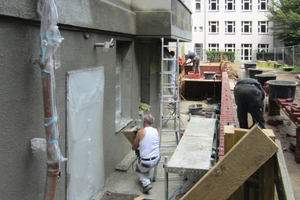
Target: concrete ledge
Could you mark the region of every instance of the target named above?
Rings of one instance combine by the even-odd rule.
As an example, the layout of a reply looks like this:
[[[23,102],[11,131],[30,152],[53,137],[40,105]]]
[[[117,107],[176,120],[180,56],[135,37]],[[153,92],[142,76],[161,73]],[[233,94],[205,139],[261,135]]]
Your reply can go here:
[[[116,166],[116,170],[121,171],[127,171],[132,164],[133,162],[136,158],[135,151],[130,151],[120,163]]]

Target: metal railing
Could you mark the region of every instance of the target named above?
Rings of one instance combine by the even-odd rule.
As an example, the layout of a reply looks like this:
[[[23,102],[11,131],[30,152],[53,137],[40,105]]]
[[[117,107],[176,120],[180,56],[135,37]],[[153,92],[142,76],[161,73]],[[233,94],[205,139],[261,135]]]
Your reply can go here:
[[[277,61],[279,64],[291,66],[300,66],[300,45],[293,45],[295,46],[281,47],[276,47],[272,50],[268,50],[268,52],[259,50],[257,49],[235,49],[235,51],[234,56],[229,56],[228,54],[228,60],[231,62],[256,62],[260,60],[262,61],[266,61],[270,60],[273,61]],[[220,62],[220,53],[211,53],[207,53],[208,50],[199,48],[195,48],[195,52],[200,56],[202,62]],[[225,49],[219,49],[219,51],[217,52],[226,52]],[[226,53],[224,54],[227,58]]]

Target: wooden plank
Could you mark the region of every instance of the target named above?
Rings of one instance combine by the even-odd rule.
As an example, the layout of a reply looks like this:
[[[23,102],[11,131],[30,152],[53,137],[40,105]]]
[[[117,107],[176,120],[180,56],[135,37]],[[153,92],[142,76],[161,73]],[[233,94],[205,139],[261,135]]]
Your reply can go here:
[[[225,155],[234,145],[234,126],[232,125],[227,125],[229,126],[224,126],[224,130],[225,144],[224,143]]]
[[[202,199],[209,200],[215,200],[226,199],[256,171],[263,164],[278,150],[278,146],[256,125],[219,161],[219,162],[200,179],[182,198],[186,200]]]
[[[273,130],[271,129],[262,129],[265,134],[267,135],[275,142],[276,137]]]
[[[262,170],[263,176],[262,174],[263,186],[263,196],[262,200],[274,200],[275,194],[275,155],[274,155],[262,166]]]
[[[235,136],[234,137],[234,143],[236,144],[245,134],[249,132],[249,129],[247,129],[235,128],[234,131]]]
[[[236,128],[232,125],[226,125],[228,126],[224,126],[224,135],[225,139],[224,146],[225,154],[229,152],[229,151],[234,145],[234,128]],[[230,200],[234,200],[235,198],[234,194],[233,194],[227,199]]]
[[[243,200],[245,195],[246,188],[244,182],[232,195],[234,198],[234,200]],[[234,129],[234,144],[236,144],[245,134],[249,132],[249,129],[235,128]]]
[[[237,134],[237,138],[234,140],[237,141],[243,137],[249,130],[250,129],[234,128],[234,133]],[[275,139],[276,137],[272,129],[262,129],[263,132],[267,135],[275,142]]]
[[[262,200],[266,200],[268,199],[273,200],[274,198],[274,181],[275,183],[274,177],[275,179],[274,172],[274,162],[272,165],[272,161],[267,161],[257,172],[259,178],[249,177],[248,181],[255,183],[259,185],[259,199]],[[227,153],[230,148],[244,136],[249,130],[249,129],[236,128],[233,126],[224,126],[224,134],[228,134],[227,135],[227,138],[226,135],[225,136],[225,153]],[[240,200],[244,199],[245,191],[245,185],[243,184],[239,189],[235,191],[233,195],[232,194],[228,200]],[[267,135],[275,142],[275,135],[272,129],[263,129],[262,131]],[[226,146],[226,142],[227,144],[229,146]],[[249,190],[249,188],[246,189]]]
[[[277,189],[278,200],[293,200],[295,199],[290,181],[288,172],[281,145],[280,140],[277,140],[276,138],[276,143],[279,147],[279,149],[276,154],[275,164],[275,168],[276,174],[275,172],[276,179],[275,177],[275,182]]]

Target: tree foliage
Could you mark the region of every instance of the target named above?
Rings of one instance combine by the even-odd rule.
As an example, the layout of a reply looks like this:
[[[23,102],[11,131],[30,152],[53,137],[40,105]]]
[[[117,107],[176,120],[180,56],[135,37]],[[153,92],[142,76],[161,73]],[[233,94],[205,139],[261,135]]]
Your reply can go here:
[[[272,2],[273,6],[268,6],[268,11],[269,9],[270,14],[267,15],[268,19],[273,22],[273,26],[269,28],[273,30],[273,35],[279,40],[283,42],[285,46],[300,45],[300,0],[272,0]]]

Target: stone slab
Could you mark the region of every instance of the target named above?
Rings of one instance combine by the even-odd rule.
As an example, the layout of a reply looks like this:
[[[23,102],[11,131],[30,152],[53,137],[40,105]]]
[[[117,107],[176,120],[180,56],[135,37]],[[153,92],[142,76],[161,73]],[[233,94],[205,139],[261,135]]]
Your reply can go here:
[[[198,118],[192,117],[186,129],[184,134],[177,147],[172,157],[168,163],[167,170],[170,173],[186,174],[189,173],[198,174],[200,175],[206,172],[211,168],[211,164],[210,160],[214,134],[215,130],[215,125],[216,119],[210,118]]]

